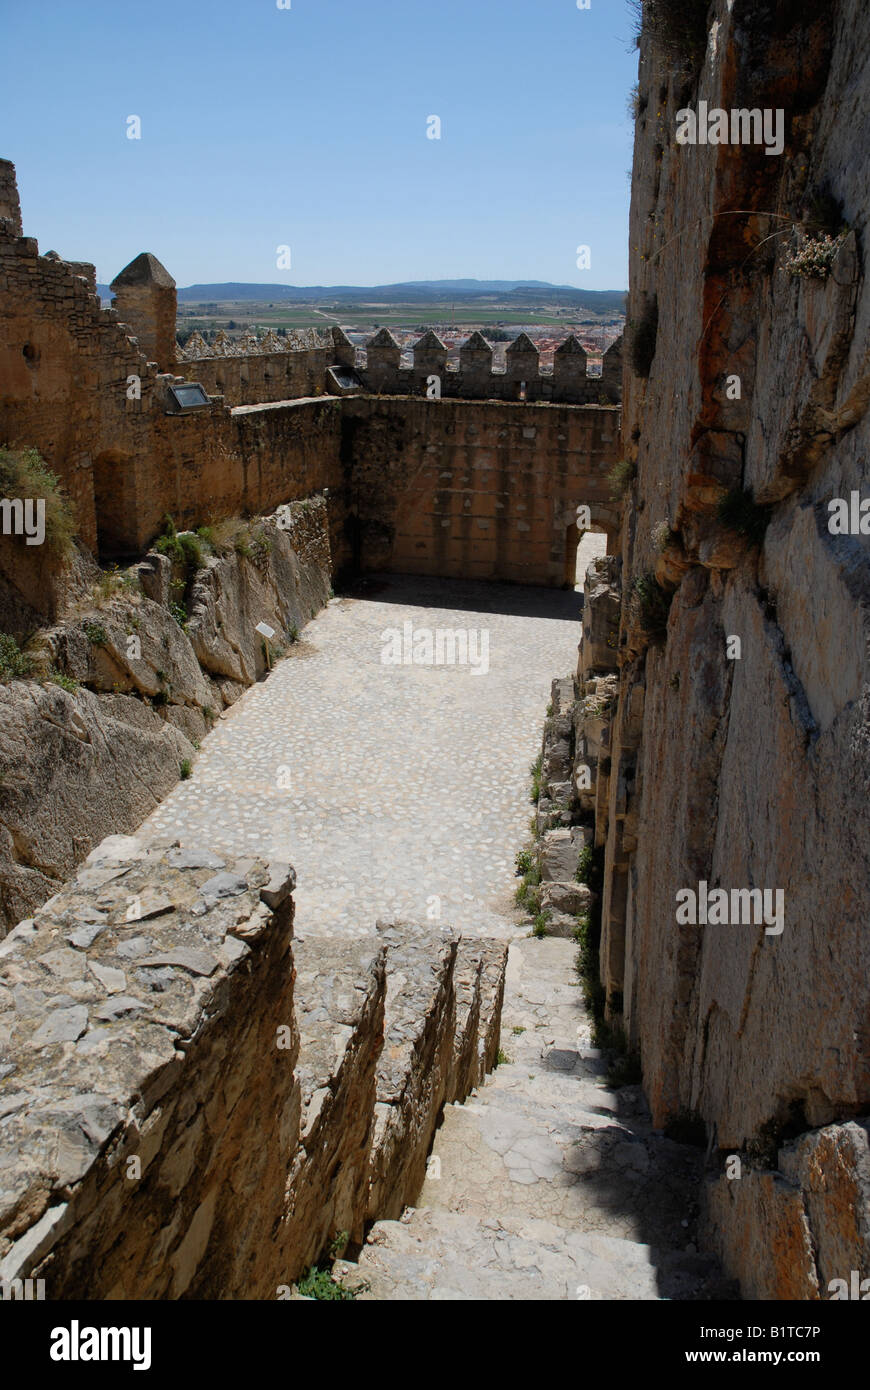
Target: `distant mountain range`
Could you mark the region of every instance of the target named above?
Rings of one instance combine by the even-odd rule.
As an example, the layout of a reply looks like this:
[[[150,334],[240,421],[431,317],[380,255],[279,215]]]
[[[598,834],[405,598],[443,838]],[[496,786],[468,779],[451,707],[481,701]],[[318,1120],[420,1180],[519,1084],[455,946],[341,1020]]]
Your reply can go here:
[[[452,280],[416,281],[374,286],[301,286],[231,282],[192,285],[178,290],[178,303],[217,303],[245,301],[299,303],[325,302],[351,304],[429,302],[447,297],[468,301],[497,298],[521,305],[548,297],[556,297],[561,302],[599,313],[620,313],[624,311],[625,292],[617,290],[596,291],[538,281],[456,279]],[[103,298],[111,297],[109,286],[99,285],[98,290]]]

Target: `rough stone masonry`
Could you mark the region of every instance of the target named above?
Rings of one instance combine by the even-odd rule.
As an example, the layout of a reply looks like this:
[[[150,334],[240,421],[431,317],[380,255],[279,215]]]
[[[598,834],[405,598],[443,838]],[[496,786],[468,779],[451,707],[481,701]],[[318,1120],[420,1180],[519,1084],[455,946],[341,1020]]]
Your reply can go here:
[[[465,1097],[495,1063],[507,949],[503,944],[459,940],[453,933],[388,920],[366,941],[293,941],[293,870],[286,864],[227,859],[192,846],[145,847],[137,838],[115,836],[93,851],[74,881],[0,944],[0,1019],[5,1081],[0,1102],[0,1280],[44,1279],[49,1298],[275,1298],[323,1254],[338,1232],[359,1243],[369,1217],[396,1216],[421,1186],[428,1152],[443,1105]]]

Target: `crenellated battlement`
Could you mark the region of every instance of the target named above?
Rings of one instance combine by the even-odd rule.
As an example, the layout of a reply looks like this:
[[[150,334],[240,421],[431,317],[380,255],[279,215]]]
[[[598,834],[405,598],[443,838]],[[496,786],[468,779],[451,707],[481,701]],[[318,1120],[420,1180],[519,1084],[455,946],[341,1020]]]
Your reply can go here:
[[[524,331],[506,348],[503,367],[497,366],[494,351],[481,332],[475,331],[460,347],[458,364],[448,360],[448,347],[431,328],[413,345],[411,366],[402,366],[403,350],[388,329],[382,328],[355,357],[353,365],[360,382],[358,389],[381,395],[411,395],[436,399],[444,397],[468,399],[549,402],[561,404],[618,404],[621,398],[622,358],[622,338],[618,339],[605,353],[602,373],[589,372],[586,350],[573,334],[555,352],[552,368],[542,364],[535,344]],[[332,330],[337,345],[351,346],[340,329]]]
[[[191,380],[199,380],[208,391],[223,394],[230,405],[288,399],[327,392],[341,395],[364,394],[441,398],[543,402],[558,404],[618,404],[621,399],[622,369],[622,338],[617,338],[604,355],[602,372],[590,371],[586,351],[573,333],[555,352],[552,365],[542,364],[536,344],[523,332],[506,348],[503,365],[497,365],[494,349],[477,330],[460,346],[458,363],[449,360],[449,348],[431,327],[412,347],[412,364],[402,365],[406,352],[387,328],[382,328],[359,350],[337,325],[329,335],[315,329],[285,340],[271,329],[261,336],[250,330],[235,342],[222,332],[209,345],[197,331],[177,353],[177,370]]]

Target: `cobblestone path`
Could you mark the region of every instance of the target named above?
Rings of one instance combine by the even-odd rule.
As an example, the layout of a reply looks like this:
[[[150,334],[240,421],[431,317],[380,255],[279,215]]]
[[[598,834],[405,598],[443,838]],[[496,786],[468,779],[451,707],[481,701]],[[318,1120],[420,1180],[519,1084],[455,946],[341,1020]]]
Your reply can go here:
[[[529,835],[529,766],[538,753],[551,679],[574,670],[577,655],[579,603],[576,593],[390,576],[356,597],[334,599],[308,627],[266,681],[245,693],[205,739],[190,779],[180,783],[141,829],[144,835],[166,834],[223,851],[287,859],[297,868],[297,929],[309,935],[371,932],[377,916],[394,913],[453,925],[468,933],[515,935],[517,916],[512,906],[514,856]],[[384,631],[395,629],[404,641],[406,623],[418,630],[467,630],[473,665],[383,665]]]

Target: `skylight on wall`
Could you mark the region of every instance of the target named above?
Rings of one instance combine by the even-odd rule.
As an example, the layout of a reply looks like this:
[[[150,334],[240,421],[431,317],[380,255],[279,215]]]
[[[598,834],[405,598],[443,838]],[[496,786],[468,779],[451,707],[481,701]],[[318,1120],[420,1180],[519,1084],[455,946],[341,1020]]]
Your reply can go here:
[[[170,385],[168,389],[170,398],[170,407],[173,413],[183,412],[210,405],[209,397],[200,383],[187,383]]]

